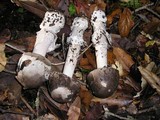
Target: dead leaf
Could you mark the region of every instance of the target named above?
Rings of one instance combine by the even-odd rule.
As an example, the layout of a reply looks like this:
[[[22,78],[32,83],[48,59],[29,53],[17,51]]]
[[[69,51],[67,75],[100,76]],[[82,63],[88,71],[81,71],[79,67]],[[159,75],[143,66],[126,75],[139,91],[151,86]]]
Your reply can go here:
[[[80,110],[81,106],[81,102],[80,97],[77,97],[71,105],[69,109],[67,114],[68,116],[68,120],[78,120],[81,112]]]
[[[127,37],[128,36],[130,31],[134,24],[134,21],[132,19],[132,14],[130,10],[131,9],[125,8],[123,12],[120,14],[120,18],[118,22],[118,26],[119,32],[122,37]]]
[[[80,66],[90,65],[89,64],[88,58],[83,58],[83,56],[80,60]]]
[[[96,59],[94,55],[91,51],[91,49],[88,49],[85,53],[86,57],[88,58],[88,62],[95,68],[96,68]]]
[[[107,60],[109,65],[116,63],[115,62],[116,57],[115,56],[113,53],[113,51],[109,50],[107,52]]]
[[[160,79],[157,75],[150,71],[145,68],[144,68],[141,66],[138,67],[140,72],[141,72],[143,78],[149,83],[152,88],[156,89],[157,93],[160,94]]]
[[[6,62],[7,64],[7,59],[5,55],[4,48],[5,50],[5,44],[1,43],[0,43],[0,72],[4,70],[5,68]]]
[[[8,29],[4,29],[0,34],[0,43],[3,43],[9,40],[11,36],[11,31]]]
[[[128,54],[122,49],[118,47],[113,47],[113,52],[116,57],[116,58],[123,67],[124,70],[128,72],[130,71],[130,67],[134,64],[134,61],[133,61],[131,56]]]
[[[102,99],[98,98],[94,98],[93,100],[92,98],[92,102],[94,102],[102,104],[108,104],[110,106],[118,106],[120,107],[128,105],[133,101],[131,99],[121,98],[118,99],[114,98],[108,98]]]
[[[107,15],[107,25],[108,25],[112,24],[114,17],[120,14],[121,13],[121,9],[117,8],[119,9],[115,9],[110,15]]]
[[[102,105],[98,103],[94,103],[94,105],[90,107],[90,109],[87,113],[86,111],[86,115],[84,119],[85,120],[99,120],[102,115],[104,111]]]
[[[91,92],[89,92],[87,88],[85,86],[81,86],[80,93],[80,97],[82,102],[82,106],[83,104],[87,110],[88,109],[91,102],[92,97],[93,99],[93,94],[92,96]]]

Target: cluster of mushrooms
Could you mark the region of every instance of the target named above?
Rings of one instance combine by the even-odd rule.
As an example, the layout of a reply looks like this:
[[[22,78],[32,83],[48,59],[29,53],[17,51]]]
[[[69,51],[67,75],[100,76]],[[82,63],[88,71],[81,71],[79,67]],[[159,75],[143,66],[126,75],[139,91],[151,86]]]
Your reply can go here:
[[[52,98],[56,101],[62,103],[69,102],[73,101],[79,92],[80,86],[78,81],[73,78],[74,71],[77,63],[78,57],[80,53],[81,46],[83,46],[85,42],[83,38],[83,33],[88,27],[88,22],[87,18],[83,17],[76,17],[72,23],[70,36],[66,39],[69,46],[65,64],[62,72],[58,72],[54,70],[50,61],[45,57],[47,52],[54,51],[57,47],[56,43],[57,37],[57,33],[64,27],[65,23],[65,18],[63,14],[57,11],[47,11],[41,24],[40,25],[40,31],[37,32],[36,42],[32,53],[30,52],[24,53],[19,60],[18,65],[17,71],[18,73],[16,77],[17,79],[22,85],[24,89],[35,88],[39,87],[47,80],[49,84],[48,89]],[[92,41],[95,48],[95,52],[97,65],[97,69],[94,70],[88,74],[86,83],[88,87],[95,96],[101,98],[105,98],[110,96],[116,91],[118,84],[119,78],[119,74],[117,70],[111,67],[108,67],[107,62],[107,50],[110,45],[112,40],[110,36],[106,30],[106,23],[107,19],[105,13],[101,10],[97,10],[92,13],[91,19],[91,23],[94,31],[92,37]]]

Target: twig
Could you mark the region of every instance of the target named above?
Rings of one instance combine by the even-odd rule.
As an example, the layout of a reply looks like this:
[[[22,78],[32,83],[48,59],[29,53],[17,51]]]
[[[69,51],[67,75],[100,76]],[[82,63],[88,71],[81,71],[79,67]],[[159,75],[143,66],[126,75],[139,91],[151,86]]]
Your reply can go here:
[[[104,111],[105,111],[104,115],[107,119],[108,116],[112,116],[122,120],[136,120],[134,118],[130,116],[124,117],[120,116],[109,111],[107,107],[103,106]]]
[[[31,112],[35,115],[36,115],[36,113],[33,109],[28,103],[21,95],[20,97],[21,99],[25,104]]]
[[[65,55],[64,45],[64,41],[65,33],[63,33],[62,36],[62,45],[63,57],[66,58],[65,56],[66,54]]]
[[[156,12],[149,8],[149,6],[151,6],[155,4],[153,3],[149,4],[148,4],[136,9],[136,10],[132,12],[132,15],[135,11],[136,12],[143,10],[146,10],[150,12],[156,16],[160,19],[160,15],[156,13]]]
[[[84,48],[84,50],[78,57],[78,58],[86,52],[93,44],[92,42],[85,50]]]
[[[7,43],[5,43],[6,46],[11,48],[22,53],[23,53],[25,52],[21,50]]]
[[[33,120],[33,114],[31,114],[23,112],[18,112],[7,110],[3,110],[5,109],[0,108],[0,112],[4,114],[6,113],[15,114],[21,115],[30,116],[31,120]]]
[[[108,111],[105,111],[105,115],[109,116],[107,115],[115,117],[122,120],[136,120],[134,118],[130,116],[126,117],[124,117],[120,116]]]
[[[137,12],[145,9],[149,7],[150,6],[154,5],[154,3],[150,3],[152,4],[147,4],[143,6],[138,8],[131,13],[134,14],[132,13]]]
[[[11,71],[6,69],[2,70],[7,73],[13,74],[16,75],[17,73],[15,71]]]
[[[156,13],[156,12],[149,8],[145,8],[146,10],[150,12],[156,16],[160,19],[160,15]]]
[[[36,114],[38,118],[39,116],[39,111],[40,101],[39,103],[40,99],[39,101],[40,93],[40,88],[37,93],[37,97],[35,102],[36,106]]]
[[[154,106],[151,107],[146,109],[141,110],[140,109],[136,115],[139,115],[145,113],[156,111],[158,108]],[[157,106],[159,107],[159,105]],[[160,109],[160,108],[159,108],[159,109]]]
[[[66,63],[65,62],[61,62],[59,63],[51,63],[51,65],[56,66],[62,65]]]

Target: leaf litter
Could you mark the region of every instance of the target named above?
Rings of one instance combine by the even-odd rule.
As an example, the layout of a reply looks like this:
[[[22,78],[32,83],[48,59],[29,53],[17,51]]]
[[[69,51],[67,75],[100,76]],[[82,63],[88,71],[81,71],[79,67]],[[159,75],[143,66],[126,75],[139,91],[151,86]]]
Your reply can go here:
[[[0,28],[0,38],[1,42],[0,47],[0,72],[0,89],[0,118],[8,120],[34,119],[38,120],[61,119],[79,120],[84,119],[88,120],[107,119],[159,119],[160,101],[160,53],[160,19],[158,14],[159,12],[159,1],[145,0],[140,0],[136,1],[134,0],[119,2],[121,1],[89,0],[74,0],[76,1],[68,0],[65,1],[61,0],[45,0],[47,1],[39,0],[29,1],[13,0],[14,4],[4,1],[0,4],[1,9],[0,13],[3,17],[0,18],[1,23],[3,23]],[[15,77],[17,63],[22,53],[19,51],[32,52],[36,38],[36,33],[39,29],[39,25],[45,12],[50,9],[55,9],[65,13],[66,21],[65,27],[58,33],[58,42],[61,46],[54,51],[47,54],[47,58],[53,63],[54,71],[62,71],[63,65],[65,61],[65,55],[68,48],[66,40],[70,32],[70,27],[72,22],[75,17],[85,15],[89,20],[94,9],[100,9],[105,11],[107,19],[107,30],[112,34],[113,45],[108,52],[109,54],[107,58],[109,62],[109,66],[113,66],[115,69],[119,70],[120,78],[118,87],[115,93],[110,97],[103,99],[94,97],[86,85],[86,77],[88,73],[96,68],[96,62],[93,45],[87,48],[91,43],[92,29],[90,25],[84,34],[84,38],[87,44],[81,52],[84,53],[79,57],[79,61],[76,68],[75,73],[81,72],[80,76],[75,74],[74,77],[82,77],[77,80],[82,85],[79,93],[75,100],[71,103],[59,103],[53,100],[47,90],[48,84],[47,82],[39,88],[24,90],[20,84],[17,81]],[[10,5],[13,10],[11,20],[7,15],[3,14],[7,11],[7,5]],[[150,64],[154,64],[153,70],[147,68]],[[65,32],[63,43],[62,41],[62,36]],[[56,66],[55,63],[62,63],[61,65]],[[13,47],[4,46],[6,43]],[[19,21],[14,22],[16,17]],[[140,77],[133,77],[140,75]]]

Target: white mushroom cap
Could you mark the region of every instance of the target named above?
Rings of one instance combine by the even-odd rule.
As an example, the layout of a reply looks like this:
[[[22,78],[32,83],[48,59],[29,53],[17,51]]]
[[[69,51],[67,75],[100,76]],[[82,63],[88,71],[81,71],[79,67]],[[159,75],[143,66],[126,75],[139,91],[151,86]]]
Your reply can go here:
[[[57,11],[47,11],[45,14],[44,18],[41,24],[40,23],[40,27],[41,29],[45,29],[45,30],[50,32],[53,33],[58,33],[59,32],[62,27],[63,29],[65,22],[65,18],[63,14]]]
[[[91,17],[91,24],[95,30],[99,30],[97,29],[102,28],[106,29],[106,24],[107,18],[104,12],[105,11],[99,10],[95,11],[94,11]]]
[[[91,17],[91,23],[94,24],[99,21],[100,22],[104,22],[106,25],[107,18],[104,12],[105,11],[99,10],[95,11],[94,11]]]

